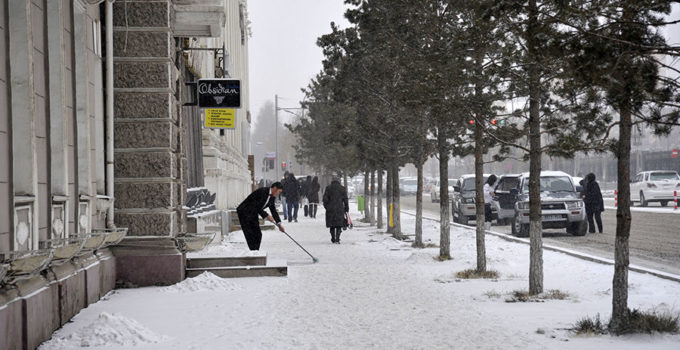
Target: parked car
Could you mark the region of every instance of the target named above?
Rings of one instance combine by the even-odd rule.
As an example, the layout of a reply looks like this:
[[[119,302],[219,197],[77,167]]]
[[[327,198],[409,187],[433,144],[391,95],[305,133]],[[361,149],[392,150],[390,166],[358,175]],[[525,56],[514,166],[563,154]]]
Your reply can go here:
[[[515,203],[517,202],[521,184],[521,180],[522,174],[508,174],[500,176],[495,187],[494,194],[494,206],[498,209],[497,220],[498,224],[505,225],[509,224],[515,215]]]
[[[584,236],[587,231],[587,223],[584,203],[580,196],[570,175],[560,171],[542,171],[540,175],[541,203],[542,228],[565,228],[568,233],[577,236]],[[515,215],[512,219],[512,234],[525,237],[529,235],[529,173],[523,173],[520,178],[521,183],[515,207]]]
[[[662,206],[666,206],[669,201],[673,201],[674,197],[674,191],[680,191],[680,177],[676,171],[655,170],[653,171],[647,171],[639,173],[635,176],[630,186],[630,190],[631,202],[639,202],[641,206],[645,207],[651,202],[659,202]]]
[[[430,192],[431,200],[433,203],[438,202],[440,202],[441,198],[440,197],[440,179],[436,179],[436,180],[432,186]],[[449,178],[448,181],[448,192],[450,196],[453,192],[453,185],[456,180],[457,179],[453,179]]]
[[[465,174],[454,182],[451,203],[451,210],[454,222],[467,225],[470,220],[476,220],[475,189],[475,174]],[[492,215],[495,220],[497,217],[497,208],[492,205]],[[483,182],[485,182],[490,175],[485,173]]]
[[[415,195],[417,191],[417,178],[404,178],[406,179],[400,180],[400,195]]]

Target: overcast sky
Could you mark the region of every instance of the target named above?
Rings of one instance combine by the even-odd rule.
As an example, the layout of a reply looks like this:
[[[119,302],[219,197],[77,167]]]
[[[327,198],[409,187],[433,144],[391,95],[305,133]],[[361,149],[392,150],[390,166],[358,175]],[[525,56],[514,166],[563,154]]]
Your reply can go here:
[[[274,95],[279,94],[279,107],[299,107],[299,102],[303,96],[300,89],[307,86],[309,82],[322,68],[321,62],[323,58],[321,50],[316,44],[317,37],[330,32],[330,22],[334,21],[344,28],[349,24],[344,18],[344,5],[342,0],[251,0],[248,3],[249,18],[251,22],[252,36],[249,41],[250,79],[250,94],[251,112],[254,118],[267,100],[274,101]]]

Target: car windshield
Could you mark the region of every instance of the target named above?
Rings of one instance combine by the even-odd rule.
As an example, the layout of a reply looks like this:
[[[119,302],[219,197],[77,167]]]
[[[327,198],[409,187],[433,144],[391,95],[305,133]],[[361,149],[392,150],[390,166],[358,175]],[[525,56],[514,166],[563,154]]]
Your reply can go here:
[[[518,177],[507,177],[500,179],[500,180],[495,190],[498,191],[509,191],[513,189],[517,189],[519,188],[520,178]]]
[[[540,184],[541,192],[575,192],[574,188],[569,177],[565,176],[540,176]],[[524,191],[528,193],[528,177],[524,183]]]
[[[463,182],[463,186],[462,191],[474,191],[475,189],[475,178],[465,178]],[[487,178],[485,176],[484,180],[485,182]]]
[[[417,180],[404,180],[403,184],[406,186],[417,186]]]
[[[672,180],[676,180],[680,179],[680,178],[676,172],[656,172],[654,173],[650,173],[650,181],[657,181]]]

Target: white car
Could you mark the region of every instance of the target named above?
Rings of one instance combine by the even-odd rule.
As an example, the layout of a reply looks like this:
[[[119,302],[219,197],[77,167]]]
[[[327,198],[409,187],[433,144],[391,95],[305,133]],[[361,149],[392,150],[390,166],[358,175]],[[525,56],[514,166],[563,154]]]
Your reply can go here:
[[[441,198],[440,197],[440,180],[438,179],[437,178],[431,188],[430,194],[432,203],[433,202],[440,202]],[[448,189],[449,197],[453,192],[453,186],[456,180],[457,179],[450,179],[452,178],[448,179]]]
[[[631,202],[639,202],[641,206],[645,207],[650,202],[660,202],[661,206],[666,206],[669,201],[673,201],[674,197],[674,191],[680,192],[680,177],[676,171],[660,170],[648,171],[638,173],[630,184]]]

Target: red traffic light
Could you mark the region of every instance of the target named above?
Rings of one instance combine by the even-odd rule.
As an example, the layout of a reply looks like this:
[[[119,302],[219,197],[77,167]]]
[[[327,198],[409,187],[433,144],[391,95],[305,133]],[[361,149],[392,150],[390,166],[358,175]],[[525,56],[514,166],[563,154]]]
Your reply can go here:
[[[474,119],[470,119],[469,122],[470,125],[474,125],[475,124],[475,120]]]
[[[496,119],[492,119],[491,122],[492,125],[497,125],[497,120]]]

